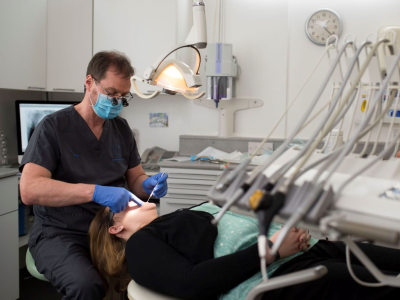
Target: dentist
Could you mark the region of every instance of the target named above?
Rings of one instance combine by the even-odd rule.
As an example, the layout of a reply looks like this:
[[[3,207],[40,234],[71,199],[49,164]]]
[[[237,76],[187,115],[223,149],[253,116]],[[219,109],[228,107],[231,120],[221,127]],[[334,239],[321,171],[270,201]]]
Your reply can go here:
[[[105,289],[102,281],[91,261],[87,233],[91,222],[101,206],[107,206],[114,214],[123,211],[128,205],[129,201],[140,201],[132,193],[142,199],[147,199],[154,188],[154,196],[161,198],[167,193],[167,176],[159,174],[147,177],[141,165],[135,139],[126,120],[117,116],[132,98],[130,78],[134,73],[130,60],[123,54],[116,51],[96,53],[89,63],[85,83],[85,94],[81,103],[56,112],[45,117],[37,126],[31,138],[20,166],[21,175],[20,188],[22,201],[28,205],[33,205],[35,219],[28,244],[38,270],[64,295],[63,299],[102,299],[105,295]]]

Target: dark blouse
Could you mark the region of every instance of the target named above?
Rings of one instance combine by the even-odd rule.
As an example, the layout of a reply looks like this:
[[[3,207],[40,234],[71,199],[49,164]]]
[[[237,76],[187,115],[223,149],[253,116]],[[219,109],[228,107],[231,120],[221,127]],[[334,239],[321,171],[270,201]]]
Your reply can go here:
[[[212,215],[206,212],[183,209],[158,218],[131,236],[126,245],[126,257],[131,277],[139,284],[157,292],[183,299],[217,299],[218,295],[229,290],[259,271],[259,262],[257,244],[232,254],[214,259],[213,250],[216,237],[218,233],[217,228],[211,224]]]

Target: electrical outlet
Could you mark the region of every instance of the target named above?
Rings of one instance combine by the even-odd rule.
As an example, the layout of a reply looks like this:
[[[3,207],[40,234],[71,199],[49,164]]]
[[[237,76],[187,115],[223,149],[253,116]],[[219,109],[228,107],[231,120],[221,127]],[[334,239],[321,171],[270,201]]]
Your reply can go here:
[[[256,155],[260,155],[265,153],[269,151],[273,151],[273,143],[270,142],[266,142],[262,147],[256,154]],[[248,145],[248,153],[251,155],[257,148],[260,144],[260,142],[249,142]]]

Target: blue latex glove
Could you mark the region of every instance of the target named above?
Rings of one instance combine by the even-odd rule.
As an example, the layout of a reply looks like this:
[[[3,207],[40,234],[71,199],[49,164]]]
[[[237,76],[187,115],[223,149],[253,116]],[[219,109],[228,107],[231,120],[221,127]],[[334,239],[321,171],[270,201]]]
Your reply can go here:
[[[162,176],[163,173],[158,173],[158,174],[151,176],[144,180],[142,186],[143,184],[144,191],[149,195],[151,194],[155,186],[157,185],[157,186],[154,191],[153,196],[160,198],[166,195],[168,188],[167,182],[168,174],[166,173]],[[157,184],[158,181],[158,186]]]
[[[143,202],[133,194],[124,188],[120,187],[113,187],[97,185],[96,184],[92,200],[102,205],[110,207],[111,211],[118,213],[124,210],[128,205],[129,201],[133,201],[139,205],[143,205]]]

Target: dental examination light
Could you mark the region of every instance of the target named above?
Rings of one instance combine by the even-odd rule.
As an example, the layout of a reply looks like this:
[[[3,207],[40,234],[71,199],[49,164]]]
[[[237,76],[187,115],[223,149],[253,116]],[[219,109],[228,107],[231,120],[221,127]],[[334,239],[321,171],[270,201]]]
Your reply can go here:
[[[199,93],[199,88],[202,84],[199,72],[201,58],[199,50],[207,47],[207,36],[205,14],[205,3],[201,2],[194,2],[192,7],[193,13],[193,26],[184,44],[178,44],[168,50],[157,59],[152,66],[148,67],[144,73],[143,78],[136,75],[131,77],[131,84],[136,94],[142,98],[149,99],[156,97],[161,91],[158,90],[149,95],[143,94],[138,87],[136,81],[140,81],[150,85],[162,87],[162,92],[172,95],[180,93],[187,98],[192,99],[197,99],[203,96],[205,92]],[[189,48],[194,50],[196,55],[196,61],[193,70],[186,64],[176,59],[168,58],[173,52],[183,48]]]

